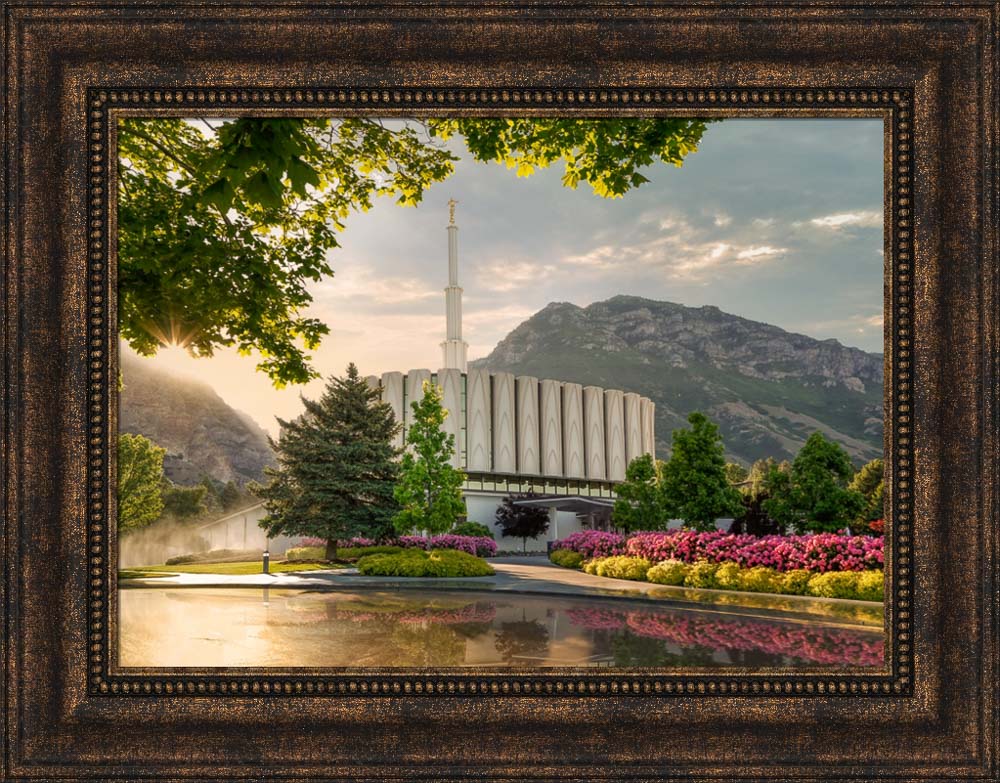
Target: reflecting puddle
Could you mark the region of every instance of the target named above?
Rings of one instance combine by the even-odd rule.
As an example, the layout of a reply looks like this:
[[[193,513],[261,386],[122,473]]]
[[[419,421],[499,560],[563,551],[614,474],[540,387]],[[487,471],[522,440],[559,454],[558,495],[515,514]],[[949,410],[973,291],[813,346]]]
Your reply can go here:
[[[120,666],[131,667],[293,667],[550,666],[824,668],[882,667],[884,654],[884,632],[878,628],[847,627],[816,621],[794,621],[754,615],[661,607],[648,602],[498,593],[404,590],[319,592],[238,588],[150,588],[119,591]]]

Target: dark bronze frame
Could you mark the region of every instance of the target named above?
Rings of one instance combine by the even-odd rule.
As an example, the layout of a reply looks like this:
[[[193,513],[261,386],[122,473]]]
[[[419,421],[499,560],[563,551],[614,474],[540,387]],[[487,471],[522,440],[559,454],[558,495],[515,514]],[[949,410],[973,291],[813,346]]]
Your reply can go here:
[[[997,780],[998,764],[998,367],[998,29],[1000,2],[859,2],[609,5],[602,2],[494,3],[482,7],[450,2],[240,5],[198,0],[187,6],[83,1],[59,3],[4,2],[5,124],[3,525],[3,779],[244,779],[268,776],[296,779],[798,779]],[[890,471],[889,655],[885,672],[790,676],[780,672],[535,671],[141,671],[117,669],[109,642],[114,630],[111,468],[114,271],[114,120],[122,115],[195,113],[367,114],[516,113],[881,116],[887,121],[886,449]]]

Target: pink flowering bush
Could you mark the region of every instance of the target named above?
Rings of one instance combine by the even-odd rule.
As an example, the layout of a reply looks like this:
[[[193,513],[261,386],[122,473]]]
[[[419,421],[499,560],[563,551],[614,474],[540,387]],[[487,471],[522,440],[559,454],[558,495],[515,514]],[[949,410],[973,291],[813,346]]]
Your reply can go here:
[[[884,538],[879,536],[850,536],[834,533],[756,537],[748,534],[734,534],[723,531],[700,532],[691,530],[673,530],[664,532],[646,532],[635,534],[624,542],[624,554],[645,558],[654,563],[670,560],[692,563],[703,561],[714,563],[733,562],[745,568],[765,566],[780,572],[802,570],[818,573],[833,571],[859,571],[881,569],[884,563]],[[560,543],[568,543],[571,537]]]
[[[344,540],[345,539],[338,540],[337,544],[339,548],[352,548],[373,546],[377,543],[373,539],[357,536],[350,539]],[[326,539],[311,537],[306,537],[301,539],[300,547],[326,547]]]
[[[463,536],[451,534],[443,534],[427,538],[419,536],[400,536],[391,543],[403,548],[436,549],[452,549],[465,552],[480,557],[489,557],[495,555],[497,550],[496,542],[491,538],[483,536]]]
[[[617,533],[593,530],[584,530],[572,534],[566,538],[553,543],[553,549],[568,549],[579,553],[586,559],[604,558],[616,555],[625,554],[625,537]]]

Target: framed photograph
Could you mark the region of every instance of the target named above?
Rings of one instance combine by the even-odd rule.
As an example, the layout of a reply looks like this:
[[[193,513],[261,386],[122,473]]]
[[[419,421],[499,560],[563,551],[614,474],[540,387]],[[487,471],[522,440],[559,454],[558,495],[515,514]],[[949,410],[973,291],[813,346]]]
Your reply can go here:
[[[4,1],[4,195],[3,780],[998,780],[998,552],[1000,291],[998,189],[1000,2],[644,5],[490,3],[44,4]]]

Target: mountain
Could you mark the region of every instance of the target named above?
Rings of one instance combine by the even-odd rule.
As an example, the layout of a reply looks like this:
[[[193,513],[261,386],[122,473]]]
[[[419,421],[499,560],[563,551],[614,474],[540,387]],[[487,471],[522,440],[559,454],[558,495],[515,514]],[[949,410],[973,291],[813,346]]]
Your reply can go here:
[[[167,450],[164,465],[165,475],[176,483],[190,485],[198,482],[206,475],[223,482],[234,481],[240,485],[263,478],[263,467],[275,461],[265,432],[249,416],[230,407],[205,383],[175,376],[150,366],[147,362],[123,353],[121,360],[123,387],[120,395],[119,431],[144,435]]]
[[[729,458],[745,464],[766,456],[790,460],[812,432],[818,430],[842,444],[857,464],[882,455],[883,417],[883,356],[845,346],[833,339],[819,340],[730,314],[711,306],[695,308],[630,296],[618,296],[586,307],[553,302],[511,331],[486,358],[470,362],[471,366],[638,392],[656,402],[656,451],[661,459],[669,455],[672,430],[686,425],[686,415],[699,409],[719,424]]]

